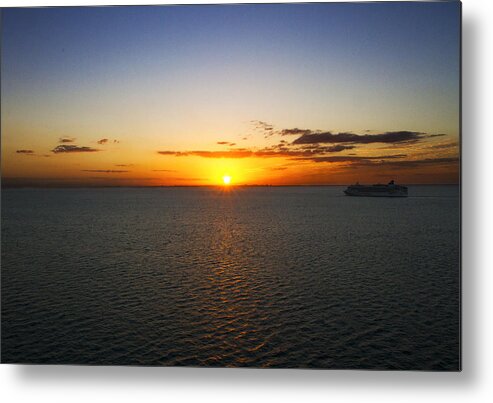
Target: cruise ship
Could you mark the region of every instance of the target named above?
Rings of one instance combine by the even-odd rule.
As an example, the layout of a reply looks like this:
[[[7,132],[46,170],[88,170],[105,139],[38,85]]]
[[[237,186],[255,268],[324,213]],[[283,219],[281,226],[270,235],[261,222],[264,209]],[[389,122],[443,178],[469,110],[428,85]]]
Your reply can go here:
[[[387,185],[383,184],[367,185],[361,185],[358,183],[348,186],[344,193],[349,196],[356,196],[379,197],[408,197],[408,189],[406,186],[396,185],[393,179]]]

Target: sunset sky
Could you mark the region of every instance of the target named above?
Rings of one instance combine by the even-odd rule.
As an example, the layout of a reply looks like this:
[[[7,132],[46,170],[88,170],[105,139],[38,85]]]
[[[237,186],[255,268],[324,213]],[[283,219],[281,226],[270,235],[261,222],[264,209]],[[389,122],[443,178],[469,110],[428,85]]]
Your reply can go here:
[[[217,185],[228,175],[232,184],[340,184],[396,181],[400,183],[459,183],[460,6],[459,2],[376,3],[185,6],[2,9],[1,119],[2,161],[2,184],[6,186],[26,185],[69,186],[79,185],[104,186]]]

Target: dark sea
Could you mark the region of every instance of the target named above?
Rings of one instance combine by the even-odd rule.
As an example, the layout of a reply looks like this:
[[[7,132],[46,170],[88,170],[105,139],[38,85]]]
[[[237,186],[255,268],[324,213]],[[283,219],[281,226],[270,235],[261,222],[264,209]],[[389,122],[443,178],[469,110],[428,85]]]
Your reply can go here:
[[[460,198],[458,186],[409,186],[409,198],[360,198],[343,196],[343,187],[267,187],[233,188],[229,191],[211,188],[3,189],[1,197],[1,358],[4,363],[193,366],[359,369],[454,370],[460,369]]]

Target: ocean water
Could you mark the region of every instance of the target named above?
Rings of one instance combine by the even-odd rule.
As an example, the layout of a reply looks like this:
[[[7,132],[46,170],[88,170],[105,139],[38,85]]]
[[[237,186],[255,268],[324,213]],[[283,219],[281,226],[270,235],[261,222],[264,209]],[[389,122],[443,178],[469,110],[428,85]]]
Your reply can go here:
[[[1,244],[2,362],[9,363],[259,367],[366,369],[454,370],[460,368],[460,199],[458,186],[411,186],[408,199],[344,197],[341,187],[266,187],[223,190],[208,188],[9,189],[2,189]]]

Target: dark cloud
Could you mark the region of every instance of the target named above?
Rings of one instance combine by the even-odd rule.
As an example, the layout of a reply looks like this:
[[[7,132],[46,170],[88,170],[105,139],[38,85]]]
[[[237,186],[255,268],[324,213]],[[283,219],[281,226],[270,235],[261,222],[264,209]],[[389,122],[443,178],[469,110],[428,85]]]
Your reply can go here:
[[[81,170],[82,172],[105,173],[124,173],[129,172],[131,171],[125,170],[110,170],[92,169],[84,169],[86,170]]]
[[[310,145],[302,147],[304,149],[315,151],[319,153],[332,153],[339,152],[356,148],[356,146],[352,145],[342,145],[340,144],[332,146],[321,146],[317,144],[315,145]]]
[[[89,147],[84,146],[70,145],[60,145],[55,147],[52,151],[54,153],[81,153],[92,152],[96,152],[100,151],[100,150]]]
[[[346,150],[354,149],[356,147],[354,146],[340,145],[337,145],[329,147],[326,150],[329,152],[338,152]]]
[[[24,149],[20,149],[22,150],[17,150],[16,153],[26,155],[34,155],[34,151],[32,150]]]
[[[59,138],[59,143],[71,143],[75,141],[76,139],[77,138],[67,137],[61,137],[63,138]]]
[[[408,155],[405,154],[393,154],[395,155],[373,156],[353,156],[349,155],[343,156],[317,156],[309,157],[297,158],[297,160],[302,160],[311,161],[319,163],[329,163],[352,162],[363,162],[375,160],[397,159],[404,158]]]
[[[293,129],[285,129],[281,130],[280,134],[283,136],[290,135],[308,135],[312,133],[312,130],[306,129],[301,129],[295,128]]]
[[[104,138],[97,141],[97,143],[101,145],[108,144],[110,142],[115,143],[119,143],[120,141],[116,139],[115,139],[111,141],[110,139]]]
[[[369,135],[359,135],[352,133],[346,133],[346,132],[334,134],[330,132],[310,133],[304,134],[292,142],[296,145],[307,144],[334,143],[348,143],[359,144],[382,143],[401,143],[417,141],[425,137],[431,136],[424,133],[408,131],[397,131],[395,132],[387,132],[379,134]]]
[[[216,143],[219,145],[224,145],[235,146],[236,144],[236,143],[224,141],[220,141]]]

